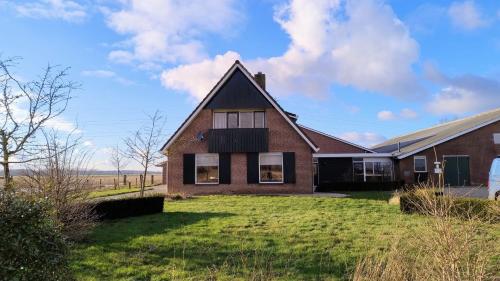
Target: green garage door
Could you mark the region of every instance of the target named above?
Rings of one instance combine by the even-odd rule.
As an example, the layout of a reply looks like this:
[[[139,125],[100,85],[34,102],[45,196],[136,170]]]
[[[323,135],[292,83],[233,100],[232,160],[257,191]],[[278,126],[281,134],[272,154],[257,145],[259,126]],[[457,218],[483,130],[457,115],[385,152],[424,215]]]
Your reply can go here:
[[[444,172],[445,182],[446,185],[455,186],[459,186],[470,185],[469,162],[469,156],[444,156],[445,166]]]

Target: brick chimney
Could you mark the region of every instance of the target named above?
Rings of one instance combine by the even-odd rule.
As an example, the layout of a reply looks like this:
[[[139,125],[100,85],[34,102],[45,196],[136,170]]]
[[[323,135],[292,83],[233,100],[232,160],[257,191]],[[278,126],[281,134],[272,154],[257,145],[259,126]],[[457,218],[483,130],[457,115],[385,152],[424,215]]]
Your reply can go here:
[[[266,81],[265,74],[261,72],[258,72],[258,73],[254,75],[254,79],[259,86],[264,90],[266,90]]]

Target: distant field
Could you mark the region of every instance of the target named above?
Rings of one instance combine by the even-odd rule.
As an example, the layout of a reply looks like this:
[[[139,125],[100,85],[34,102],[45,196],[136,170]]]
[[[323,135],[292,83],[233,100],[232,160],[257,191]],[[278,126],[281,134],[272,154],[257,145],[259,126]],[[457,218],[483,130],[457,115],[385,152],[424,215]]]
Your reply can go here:
[[[121,175],[119,178],[115,175],[93,175],[89,177],[88,186],[94,188],[105,188],[114,187],[115,182],[119,182],[119,186],[128,186],[129,181],[132,187],[138,186],[140,181],[140,175],[134,175],[126,175],[126,182],[124,182],[124,175]],[[161,184],[162,182],[161,174],[148,174],[146,178],[146,186]]]
[[[126,180],[124,183],[125,175],[120,175],[119,180],[117,175],[98,175],[89,175],[87,183],[87,187],[92,190],[107,189],[113,188],[117,182],[119,187],[128,187],[129,181],[132,188],[139,186],[140,179],[140,175],[136,174],[126,175]],[[162,175],[157,173],[152,174],[148,174],[146,178],[146,186],[158,185],[162,183]],[[13,181],[22,181],[21,176],[15,176]]]

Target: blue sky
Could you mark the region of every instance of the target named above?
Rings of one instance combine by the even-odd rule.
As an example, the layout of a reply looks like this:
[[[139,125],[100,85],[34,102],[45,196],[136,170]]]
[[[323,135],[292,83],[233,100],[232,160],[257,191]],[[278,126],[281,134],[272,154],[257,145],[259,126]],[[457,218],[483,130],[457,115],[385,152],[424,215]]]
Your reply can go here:
[[[173,132],[235,59],[240,59],[251,72],[266,72],[269,90],[287,110],[298,114],[300,123],[364,145],[371,145],[388,138],[448,120],[473,114],[500,106],[500,1],[320,0],[316,1],[298,0],[279,1],[269,0],[169,1],[120,0],[72,1],[55,0],[35,1],[0,1],[0,29],[2,36],[0,51],[3,57],[19,56],[23,58],[16,70],[20,77],[32,78],[48,63],[71,67],[71,78],[82,84],[65,115],[51,125],[68,130],[77,126],[88,147],[95,151],[95,168],[109,168],[109,148],[121,144],[123,139],[146,121],[144,116],[158,109],[166,116],[165,139]]]

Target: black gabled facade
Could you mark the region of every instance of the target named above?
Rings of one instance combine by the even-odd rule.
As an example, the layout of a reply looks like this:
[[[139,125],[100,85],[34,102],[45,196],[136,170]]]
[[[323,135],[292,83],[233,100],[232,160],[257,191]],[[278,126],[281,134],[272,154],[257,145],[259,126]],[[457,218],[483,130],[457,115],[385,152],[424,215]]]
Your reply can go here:
[[[260,109],[271,108],[272,106],[253,84],[248,79],[238,68],[212,98],[205,107],[207,109],[211,109],[215,110],[222,109]]]

